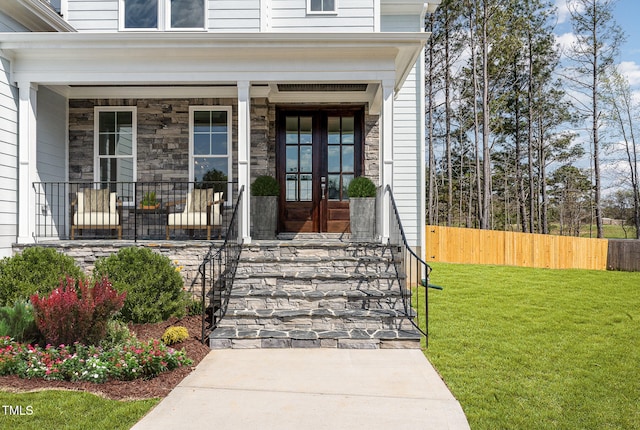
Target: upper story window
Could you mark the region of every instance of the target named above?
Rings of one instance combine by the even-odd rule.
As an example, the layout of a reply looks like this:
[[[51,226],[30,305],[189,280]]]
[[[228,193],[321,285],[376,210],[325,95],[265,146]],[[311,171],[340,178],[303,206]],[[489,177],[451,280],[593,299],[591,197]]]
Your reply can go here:
[[[335,14],[337,11],[337,0],[307,0],[307,12],[311,14],[320,14],[324,13]]]
[[[205,0],[120,0],[120,25],[122,30],[201,30],[205,28],[206,16]]]

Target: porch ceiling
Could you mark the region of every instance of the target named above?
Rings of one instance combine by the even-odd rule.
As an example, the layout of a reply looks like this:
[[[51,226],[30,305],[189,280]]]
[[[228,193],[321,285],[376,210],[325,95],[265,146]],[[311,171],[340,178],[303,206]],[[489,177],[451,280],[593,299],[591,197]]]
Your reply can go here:
[[[397,91],[413,67],[428,37],[429,33],[370,33],[364,34],[342,33],[252,33],[232,34],[209,33],[0,33],[0,51],[12,60],[12,80],[19,83],[33,83],[71,89],[77,93],[81,87],[130,86],[141,88],[148,85],[219,86],[234,86],[237,81],[251,82],[256,88],[276,83],[334,82],[347,83],[378,83],[384,80],[393,80]]]

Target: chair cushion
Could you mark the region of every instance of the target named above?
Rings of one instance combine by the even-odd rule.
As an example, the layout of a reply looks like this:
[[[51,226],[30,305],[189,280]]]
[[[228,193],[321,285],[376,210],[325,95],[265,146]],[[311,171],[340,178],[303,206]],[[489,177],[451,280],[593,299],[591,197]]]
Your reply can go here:
[[[191,206],[189,209],[190,212],[198,213],[199,212],[206,212],[207,210],[208,203],[213,202],[213,189],[195,189],[192,191]],[[206,225],[206,218],[204,222]]]
[[[84,189],[84,210],[87,212],[109,212],[109,208],[110,192],[108,189],[102,189],[98,190],[92,189]]]
[[[199,227],[207,227],[207,212],[183,212],[179,213],[174,213],[168,214],[167,223],[170,226],[177,226],[198,228]],[[212,216],[211,225],[221,225],[222,219],[218,211],[216,211]]]
[[[109,227],[114,227],[119,225],[119,216],[117,212],[84,212],[82,213],[76,213],[74,216],[73,222],[76,226],[100,228]]]

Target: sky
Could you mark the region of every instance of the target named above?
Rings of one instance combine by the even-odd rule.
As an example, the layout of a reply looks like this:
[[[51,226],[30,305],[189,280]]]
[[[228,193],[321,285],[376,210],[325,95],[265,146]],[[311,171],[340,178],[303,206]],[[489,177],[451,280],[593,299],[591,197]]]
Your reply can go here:
[[[625,34],[626,40],[620,48],[620,53],[618,61],[618,68],[628,80],[634,95],[635,100],[640,104],[640,24],[637,19],[640,14],[640,0],[617,0],[614,12],[614,18]],[[603,195],[607,196],[617,190],[620,186],[624,186],[626,175],[620,173],[629,170],[621,151],[622,142],[611,142],[610,146],[604,147],[601,155],[603,183]],[[571,25],[567,11],[566,0],[554,0],[559,14],[555,32],[560,46],[569,46],[573,39]],[[590,156],[590,140],[584,131],[574,130],[579,133],[577,140],[581,142],[583,147],[587,153],[585,157],[577,163],[578,167],[589,168],[591,163]]]
[[[624,74],[629,79],[631,86],[640,88],[640,25],[638,22],[638,16],[640,13],[640,1],[636,0],[617,0],[614,15],[615,20],[622,29],[626,36],[626,40],[620,50],[620,66]],[[563,45],[569,45],[571,38],[571,25],[569,21],[566,4],[566,0],[555,0],[558,11],[558,24],[556,30],[559,42]]]

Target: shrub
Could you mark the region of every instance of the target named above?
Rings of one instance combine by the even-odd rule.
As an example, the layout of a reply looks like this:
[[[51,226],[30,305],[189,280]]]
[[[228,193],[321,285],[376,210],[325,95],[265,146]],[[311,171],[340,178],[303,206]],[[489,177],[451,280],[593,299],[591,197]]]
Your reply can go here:
[[[36,293],[47,294],[59,285],[59,282],[69,276],[76,279],[84,279],[84,273],[76,264],[74,259],[51,248],[35,247],[27,247],[22,253],[0,260],[0,305],[11,305],[17,300],[28,300],[30,296]]]
[[[121,321],[114,319],[110,319],[107,323],[105,336],[100,343],[100,346],[104,349],[110,349],[119,346],[134,344],[137,340],[135,333],[131,332],[127,325]]]
[[[197,316],[202,315],[203,311],[203,303],[200,298],[192,297],[187,298],[186,310],[186,314],[190,316]]]
[[[46,341],[55,345],[68,344],[79,342],[92,345],[98,343],[105,335],[107,322],[123,305],[126,293],[118,294],[106,277],[96,282],[92,289],[89,285],[89,281],[79,281],[76,288],[76,282],[73,278],[67,277],[66,282],[60,281],[60,287],[56,289],[47,297],[41,299],[36,293],[31,299],[35,312],[35,317],[37,326],[44,336]]]
[[[251,195],[256,196],[279,196],[279,184],[276,179],[270,176],[265,175],[257,177],[251,186]]]
[[[361,176],[353,179],[350,183],[348,189],[348,194],[350,198],[376,197],[376,186],[369,178]]]
[[[35,322],[33,307],[29,302],[22,300],[17,300],[12,307],[4,307],[0,308],[0,337],[8,336],[18,342],[27,343],[35,342],[39,336],[39,332]]]
[[[147,248],[135,247],[128,247],[120,250],[117,254],[113,254],[96,262],[94,272],[95,277],[108,276],[114,287],[121,292],[127,291],[127,297],[121,312],[120,317],[125,321],[136,323],[153,323],[163,321],[172,316],[183,317],[186,304],[183,288],[184,283],[182,277],[167,257],[153,252]]]
[[[179,326],[175,326],[167,328],[161,338],[162,342],[167,345],[171,345],[182,342],[188,339],[189,335],[188,331],[185,327]]]

